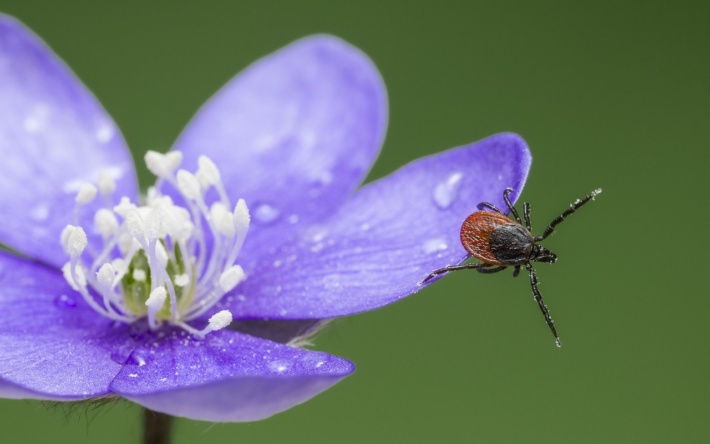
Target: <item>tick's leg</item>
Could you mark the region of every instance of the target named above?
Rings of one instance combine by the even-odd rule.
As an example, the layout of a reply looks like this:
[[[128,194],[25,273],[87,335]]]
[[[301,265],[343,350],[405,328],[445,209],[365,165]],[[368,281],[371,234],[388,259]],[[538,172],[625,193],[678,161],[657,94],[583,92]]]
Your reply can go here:
[[[538,283],[535,270],[531,264],[527,262],[526,267],[529,272],[530,276],[530,281],[535,300],[537,302],[550,330],[556,339],[556,346],[561,347],[560,339],[556,331],[553,321],[538,289]]]
[[[508,268],[507,266],[497,266],[499,267],[483,268],[478,268],[477,271],[481,273],[487,274],[496,273]]]
[[[532,230],[531,226],[530,217],[530,204],[527,202],[525,202],[523,207],[524,211],[524,217],[526,224],[526,228],[530,231]]]
[[[510,212],[514,217],[516,221],[522,225],[521,219],[520,219],[519,215],[509,199],[509,195],[513,190],[510,188],[506,188],[504,191],[503,196],[504,200],[510,211]]]
[[[492,204],[488,202],[482,202],[477,205],[478,210],[484,210],[482,209],[487,208],[489,209],[500,214],[505,215],[502,211]]]
[[[517,277],[519,275],[520,271],[520,265],[516,265],[514,268],[513,275],[513,277]]]
[[[452,265],[436,270],[430,273],[422,282],[422,284],[427,282],[439,274],[467,269],[478,269],[488,267],[490,267],[490,264],[480,263],[473,263],[475,264]]]
[[[602,189],[597,189],[582,199],[579,199],[572,203],[568,209],[554,219],[545,230],[543,234],[535,237],[535,242],[538,242],[544,239],[554,232],[555,227],[560,223],[567,217],[572,214],[583,205],[593,199],[599,194],[601,193]]]

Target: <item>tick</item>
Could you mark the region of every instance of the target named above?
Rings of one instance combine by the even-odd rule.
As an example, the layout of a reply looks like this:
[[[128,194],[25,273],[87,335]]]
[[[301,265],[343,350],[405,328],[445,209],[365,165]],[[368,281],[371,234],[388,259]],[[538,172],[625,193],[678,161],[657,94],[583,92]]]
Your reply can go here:
[[[478,211],[468,216],[463,222],[460,233],[461,242],[466,251],[480,261],[475,263],[448,266],[434,271],[422,282],[425,283],[441,273],[475,268],[480,273],[495,273],[514,266],[513,276],[518,277],[522,265],[528,270],[533,294],[550,330],[555,337],[557,347],[562,345],[549,312],[538,289],[538,282],[535,269],[530,262],[553,263],[557,261],[557,254],[538,244],[554,232],[555,227],[585,204],[603,191],[598,188],[582,199],[578,199],[550,223],[541,235],[535,236],[531,235],[530,204],[525,201],[523,208],[524,226],[515,208],[508,197],[513,189],[507,188],[503,193],[503,198],[514,220],[490,203],[484,201],[478,205]]]

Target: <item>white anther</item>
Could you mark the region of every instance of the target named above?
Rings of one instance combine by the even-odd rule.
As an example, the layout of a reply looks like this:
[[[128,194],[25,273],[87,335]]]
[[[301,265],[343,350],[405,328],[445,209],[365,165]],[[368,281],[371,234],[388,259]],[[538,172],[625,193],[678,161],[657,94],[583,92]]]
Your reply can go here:
[[[165,235],[169,235],[174,238],[181,241],[185,241],[191,236],[194,226],[191,221],[190,214],[188,211],[181,207],[177,207],[170,202],[165,202],[158,205],[159,211],[162,216],[163,227]]]
[[[125,215],[125,225],[127,229],[131,236],[138,238],[144,236],[146,231],[145,224],[138,209],[134,207],[128,210]]]
[[[136,208],[136,206],[132,203],[128,197],[122,197],[118,205],[114,206],[113,211],[119,215],[125,218],[129,210]]]
[[[185,197],[192,200],[196,200],[201,197],[201,188],[199,182],[195,176],[191,173],[182,169],[177,172],[177,184],[180,191]]]
[[[167,265],[169,258],[166,250],[162,243],[163,242],[157,242],[155,248],[155,255],[158,265],[161,269],[165,269]]]
[[[233,265],[227,269],[220,275],[219,280],[220,287],[225,293],[230,291],[246,278],[246,276],[241,266],[237,265]]]
[[[104,263],[96,274],[98,283],[102,291],[107,292],[111,290],[113,286],[116,275],[116,271],[111,263]]]
[[[79,291],[86,287],[86,277],[84,272],[81,267],[76,267],[75,270],[76,278],[77,282],[76,283],[72,275],[72,267],[71,262],[67,262],[62,268],[63,275],[65,279],[70,285],[74,290]]]
[[[153,151],[148,151],[144,158],[148,169],[155,175],[160,178],[170,178],[175,170],[177,169],[182,161],[182,153],[178,151],[174,151],[164,154]]]
[[[148,239],[156,239],[163,238],[165,234],[163,227],[163,218],[160,211],[153,209],[149,209],[151,210],[147,211],[144,218],[145,234]]]
[[[118,243],[119,251],[124,255],[128,254],[132,250],[137,250],[139,248],[139,244],[135,238],[130,234],[125,232],[120,234],[118,238]]]
[[[220,183],[221,179],[220,173],[217,167],[208,157],[201,155],[198,159],[198,169],[196,173],[196,177],[204,190],[210,186]]]
[[[179,274],[181,275],[176,275],[174,279],[174,284],[179,287],[186,287],[190,282],[190,278],[188,274]]]
[[[102,169],[99,173],[97,182],[98,188],[102,195],[107,196],[111,195],[116,189],[116,184],[109,170],[107,169]]]
[[[119,225],[114,213],[108,209],[102,208],[97,211],[94,216],[94,224],[96,228],[101,234],[104,239],[106,239],[112,236],[117,232]]]
[[[80,205],[88,204],[94,199],[97,193],[97,188],[93,184],[87,183],[83,183],[75,197],[75,202]]]
[[[127,271],[128,265],[127,261],[122,258],[116,258],[111,261],[111,263],[113,267],[117,273],[122,275]]]
[[[65,252],[71,257],[78,257],[85,249],[88,243],[87,237],[83,229],[77,226],[67,225],[63,230],[60,236],[61,244],[63,247]]]
[[[141,269],[134,269],[132,275],[133,279],[136,281],[140,282],[144,282],[145,281],[147,276],[145,270]]]
[[[250,222],[250,216],[248,208],[244,199],[239,199],[235,207],[233,215],[234,215],[234,226],[238,233],[244,233],[248,230]]]
[[[209,326],[204,330],[214,331],[222,329],[230,325],[233,320],[233,317],[230,311],[226,310],[222,310],[214,315],[209,319]],[[202,331],[206,334],[207,332]]]
[[[210,209],[210,217],[218,233],[223,235],[228,238],[231,238],[235,235],[236,231],[233,214],[227,210],[224,204],[220,202],[215,202]]]
[[[148,299],[146,300],[145,305],[150,308],[154,308],[157,312],[163,305],[167,297],[167,292],[164,286],[160,286],[152,290]]]

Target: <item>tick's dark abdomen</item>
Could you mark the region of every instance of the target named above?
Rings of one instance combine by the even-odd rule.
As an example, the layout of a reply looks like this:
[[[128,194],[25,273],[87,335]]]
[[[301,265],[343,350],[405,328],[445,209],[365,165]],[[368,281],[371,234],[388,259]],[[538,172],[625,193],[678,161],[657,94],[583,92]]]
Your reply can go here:
[[[525,263],[530,253],[534,240],[526,228],[516,223],[511,223],[498,226],[494,229],[489,238],[489,246],[491,251],[502,264],[509,265],[516,265]]]

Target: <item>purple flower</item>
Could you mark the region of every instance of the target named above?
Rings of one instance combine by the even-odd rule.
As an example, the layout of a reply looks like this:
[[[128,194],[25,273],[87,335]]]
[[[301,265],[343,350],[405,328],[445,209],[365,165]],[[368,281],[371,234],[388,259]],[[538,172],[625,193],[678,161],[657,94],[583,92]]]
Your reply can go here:
[[[0,252],[0,395],[4,397],[70,401],[109,396],[123,397],[156,411],[208,421],[246,421],[262,419],[312,398],[354,371],[354,364],[342,358],[297,347],[328,320],[377,308],[417,292],[430,271],[466,258],[458,238],[460,223],[483,200],[502,206],[501,190],[512,186],[516,199],[528,174],[530,156],[524,140],[513,134],[501,134],[413,162],[387,177],[358,188],[378,154],[387,126],[386,90],[376,69],[364,54],[337,38],[321,35],[302,39],[253,64],[224,87],[199,112],[177,141],[172,155],[148,154],[148,167],[160,177],[155,189],[141,201],[131,157],[115,124],[87,90],[38,38],[12,18],[0,15],[0,242],[18,253]]]

